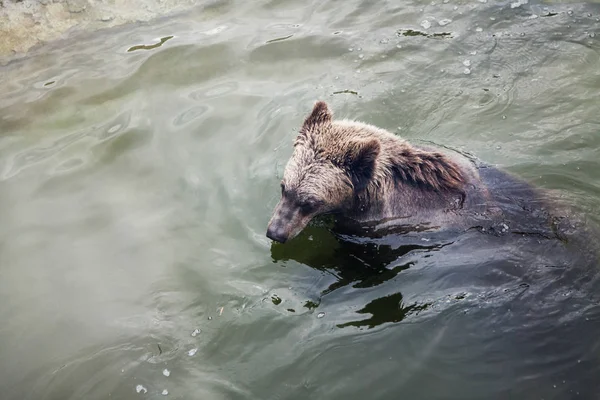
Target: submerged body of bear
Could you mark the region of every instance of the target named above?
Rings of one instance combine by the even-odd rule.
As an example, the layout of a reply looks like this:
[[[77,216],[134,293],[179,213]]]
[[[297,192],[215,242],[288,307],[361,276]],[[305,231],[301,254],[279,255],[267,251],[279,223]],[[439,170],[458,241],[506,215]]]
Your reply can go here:
[[[365,123],[343,120],[337,122],[326,104],[321,101],[316,103],[311,113],[305,120],[294,145],[294,152],[286,167],[281,185],[282,196],[269,223],[267,237],[282,243],[294,237],[316,216],[334,213],[342,217],[342,221],[361,224],[368,223],[411,226],[471,228],[486,225],[479,220],[502,221],[512,211],[525,209],[538,197],[529,186],[494,168],[478,167],[470,160],[458,154],[443,153],[435,149],[417,147],[387,131]],[[515,203],[516,197],[521,197],[523,205]],[[501,204],[506,200],[511,204]]]

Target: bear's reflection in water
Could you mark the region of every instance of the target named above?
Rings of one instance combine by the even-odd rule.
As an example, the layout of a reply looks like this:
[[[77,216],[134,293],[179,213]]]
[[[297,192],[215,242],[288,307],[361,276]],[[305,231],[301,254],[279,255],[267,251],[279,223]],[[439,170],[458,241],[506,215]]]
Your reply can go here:
[[[357,237],[346,237],[336,236],[323,227],[309,226],[296,238],[285,245],[273,244],[271,250],[273,259],[277,261],[293,260],[313,268],[333,274],[336,278],[335,282],[322,289],[318,295],[320,298],[338,289],[348,285],[358,289],[375,287],[393,279],[402,271],[411,267],[415,261],[404,260],[404,257],[418,251],[424,252],[434,251],[445,245],[406,244],[397,247],[365,241]],[[372,315],[370,319],[339,324],[340,327],[348,325],[373,327],[388,322],[398,322],[411,312],[423,309],[426,305],[415,304],[403,305],[402,293],[399,292],[373,300],[356,312],[360,314],[368,313]],[[312,302],[308,302],[305,307],[310,308],[315,306]]]
[[[446,305],[460,300],[466,311],[470,308],[505,307],[515,312],[520,306],[524,316],[532,312],[565,313],[594,304],[598,259],[591,232],[574,217],[555,207],[547,207],[555,202],[528,185],[493,167],[480,166],[479,172],[493,194],[493,204],[486,204],[487,212],[466,214],[462,216],[467,223],[464,227],[448,229],[436,227],[402,225],[401,221],[379,221],[375,224],[357,224],[332,216],[317,221],[306,228],[299,236],[285,244],[272,243],[271,252],[274,261],[292,260],[332,275],[335,279],[317,293],[319,299],[332,295],[337,289],[348,288],[357,291],[369,289],[370,295],[366,304],[355,304],[355,320],[339,321],[338,327],[358,326],[372,328],[383,324],[400,322],[408,316],[422,314],[432,316]],[[575,300],[566,311],[563,307],[572,299],[589,299],[582,302]],[[365,300],[358,293],[354,293],[356,301]],[[375,294],[378,286],[382,286],[381,295]],[[513,300],[523,302],[516,309]],[[408,292],[410,296],[403,296],[402,291]],[[312,302],[307,307],[316,307]]]

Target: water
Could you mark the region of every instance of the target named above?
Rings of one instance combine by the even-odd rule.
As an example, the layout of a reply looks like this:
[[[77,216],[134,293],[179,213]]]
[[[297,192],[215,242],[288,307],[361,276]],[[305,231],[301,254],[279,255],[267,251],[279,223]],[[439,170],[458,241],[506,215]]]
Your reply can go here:
[[[3,399],[203,398],[208,399],[355,399],[422,398],[426,399],[593,398],[598,392],[600,317],[594,258],[572,246],[568,251],[557,241],[534,235],[468,233],[450,236],[425,233],[368,240],[334,236],[322,221],[285,246],[272,246],[264,231],[279,195],[279,181],[299,124],[317,98],[328,100],[337,117],[359,118],[415,140],[423,140],[465,151],[549,190],[594,222],[598,222],[600,182],[598,101],[600,82],[597,4],[542,4],[535,2],[410,2],[399,5],[361,1],[308,3],[278,0],[255,2],[216,2],[176,17],[79,36],[36,49],[29,57],[1,67],[0,110],[0,367],[0,391]]]

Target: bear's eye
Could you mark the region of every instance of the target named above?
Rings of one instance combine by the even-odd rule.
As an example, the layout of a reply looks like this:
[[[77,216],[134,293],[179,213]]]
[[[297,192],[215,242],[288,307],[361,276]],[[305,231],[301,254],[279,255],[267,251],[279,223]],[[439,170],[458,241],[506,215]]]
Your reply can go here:
[[[300,207],[304,213],[310,213],[316,210],[321,204],[321,202],[316,200],[309,200],[302,203],[301,203]]]
[[[285,185],[282,181],[280,185],[281,189],[281,190],[282,195],[285,191]]]

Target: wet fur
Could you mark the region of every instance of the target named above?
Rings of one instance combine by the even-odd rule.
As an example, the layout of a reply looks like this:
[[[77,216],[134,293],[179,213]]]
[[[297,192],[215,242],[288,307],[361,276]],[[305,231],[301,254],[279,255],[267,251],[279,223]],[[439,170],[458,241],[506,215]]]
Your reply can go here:
[[[318,102],[310,116],[306,120],[295,144],[311,147],[315,155],[330,161],[335,165],[346,169],[351,175],[353,171],[353,161],[365,147],[370,156],[378,162],[374,169],[375,175],[366,174],[365,179],[375,178],[370,184],[376,187],[390,179],[425,187],[438,192],[454,192],[463,193],[463,188],[467,181],[459,167],[441,152],[419,150],[400,138],[384,130],[364,123],[345,120],[332,122],[332,115],[327,106],[324,102]]]
[[[355,218],[365,220],[399,217],[413,213],[418,209],[442,208],[446,209],[459,207],[464,201],[470,186],[479,183],[475,169],[469,165],[462,165],[439,151],[417,148],[405,140],[383,129],[361,122],[345,120],[334,121],[332,114],[325,102],[317,102],[312,112],[305,120],[295,145],[310,149],[314,158],[304,163],[329,163],[346,171],[355,193],[353,204],[347,205],[346,210]],[[367,167],[372,163],[372,168]]]
[[[306,118],[294,143],[294,152],[287,165],[282,183],[282,199],[270,224],[281,223],[276,215],[281,208],[305,207],[304,218],[299,224],[303,225],[314,216],[329,213],[337,213],[359,222],[395,218],[403,219],[405,223],[428,223],[442,225],[458,219],[451,211],[485,202],[485,192],[481,187],[476,169],[465,159],[453,158],[436,150],[416,147],[403,139],[383,129],[357,121],[335,120],[326,103],[317,101],[312,111]]]

